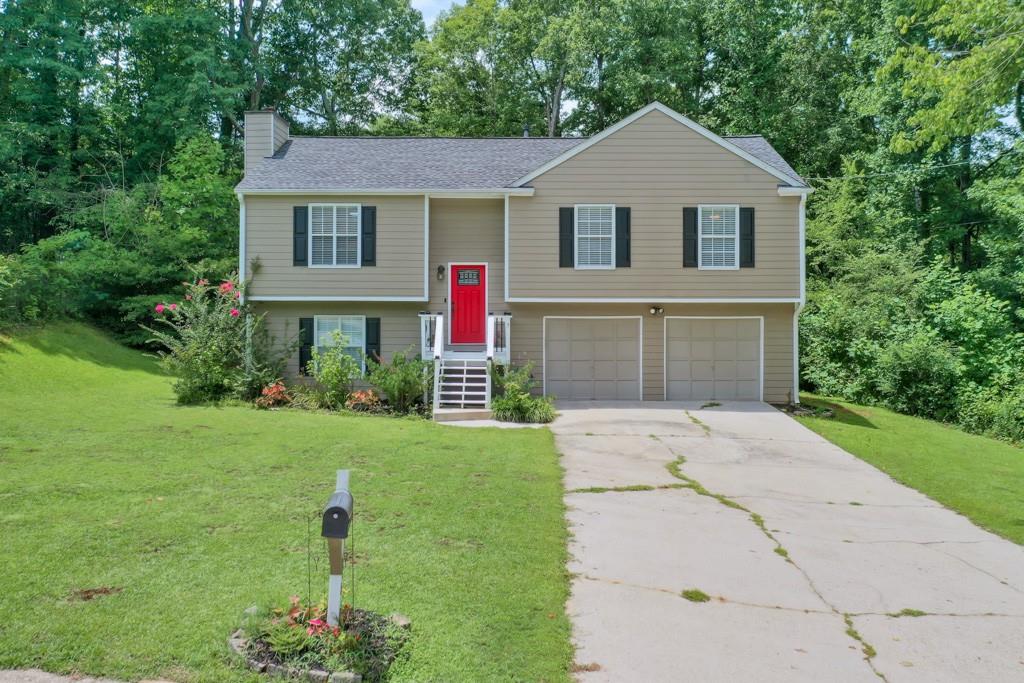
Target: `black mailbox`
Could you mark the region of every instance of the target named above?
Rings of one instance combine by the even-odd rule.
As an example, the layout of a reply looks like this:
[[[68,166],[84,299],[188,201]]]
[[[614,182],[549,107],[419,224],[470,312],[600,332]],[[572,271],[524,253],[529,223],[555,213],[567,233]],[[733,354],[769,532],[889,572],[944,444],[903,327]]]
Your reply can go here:
[[[353,500],[351,494],[346,490],[340,490],[333,493],[324,510],[322,522],[322,536],[326,538],[336,538],[343,539],[348,537],[353,507]]]

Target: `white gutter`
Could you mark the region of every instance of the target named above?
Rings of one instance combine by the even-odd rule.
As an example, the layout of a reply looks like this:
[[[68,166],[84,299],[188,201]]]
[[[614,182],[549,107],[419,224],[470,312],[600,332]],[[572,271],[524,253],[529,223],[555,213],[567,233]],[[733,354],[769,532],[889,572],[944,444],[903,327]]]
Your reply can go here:
[[[777,189],[778,194],[781,196],[799,196],[806,197],[814,192],[814,188],[808,187],[803,187],[780,185]]]
[[[379,195],[420,196],[426,194],[439,198],[501,198],[507,195],[522,196],[533,196],[535,192],[534,187],[514,188],[461,189],[439,188],[408,189],[404,188],[355,188],[317,189],[236,189],[236,193],[240,195],[280,195],[284,196],[299,195]]]

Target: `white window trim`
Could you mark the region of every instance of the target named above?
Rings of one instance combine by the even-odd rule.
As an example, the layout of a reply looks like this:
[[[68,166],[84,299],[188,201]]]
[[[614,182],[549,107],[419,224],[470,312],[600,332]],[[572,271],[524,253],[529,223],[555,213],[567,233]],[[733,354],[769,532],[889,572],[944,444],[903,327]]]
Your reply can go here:
[[[707,270],[739,270],[740,254],[740,206],[733,204],[705,204],[703,205],[698,205],[698,243],[697,247],[698,257],[698,269]],[[735,230],[734,243],[735,247],[734,262],[734,266],[705,266],[702,262],[702,243],[704,238],[702,230],[702,221],[703,211],[705,208],[712,209],[716,208],[723,209],[734,209],[736,218],[735,221]]]
[[[360,357],[359,359],[361,370],[365,375],[366,369],[366,361],[365,357],[366,351],[366,315],[335,314],[333,315],[314,315],[314,347],[319,348],[319,321],[322,319],[338,319],[340,328],[340,319],[345,318],[361,319],[362,324],[362,344]]]
[[[583,270],[614,270],[616,267],[616,232],[617,228],[616,221],[616,204],[574,204],[574,211],[573,235],[574,253],[574,269]],[[578,246],[579,242],[578,225],[579,210],[581,207],[592,208],[610,208],[612,218],[611,249],[611,260],[610,265],[581,265],[579,262],[579,251]]]
[[[362,224],[361,203],[314,203],[307,206],[307,231],[308,253],[307,258],[308,268],[361,268]],[[334,221],[332,227],[332,255],[335,262],[337,258],[336,242],[337,238],[337,228],[336,215],[338,207],[355,207],[357,212],[357,227],[356,264],[329,264],[313,265],[313,219],[312,214],[314,207],[334,207]]]

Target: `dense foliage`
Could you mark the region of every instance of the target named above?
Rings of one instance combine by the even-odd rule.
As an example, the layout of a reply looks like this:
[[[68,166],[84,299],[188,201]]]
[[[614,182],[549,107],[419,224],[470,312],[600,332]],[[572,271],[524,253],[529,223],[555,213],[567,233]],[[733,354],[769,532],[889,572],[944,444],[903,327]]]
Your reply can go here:
[[[762,133],[818,190],[808,201],[808,300],[801,336],[805,387],[1018,439],[1024,430],[1021,340],[1024,312],[1024,6],[1015,0],[518,0],[468,0],[441,14],[428,33],[408,0],[195,0],[146,3],[135,0],[9,0],[0,3],[0,251],[0,316],[7,321],[83,316],[139,344],[138,327],[195,267],[211,278],[226,277],[235,264],[237,211],[230,189],[238,177],[243,110],[276,106],[300,133],[363,134],[520,135],[526,125],[534,135],[591,134],[656,98],[722,134]]]

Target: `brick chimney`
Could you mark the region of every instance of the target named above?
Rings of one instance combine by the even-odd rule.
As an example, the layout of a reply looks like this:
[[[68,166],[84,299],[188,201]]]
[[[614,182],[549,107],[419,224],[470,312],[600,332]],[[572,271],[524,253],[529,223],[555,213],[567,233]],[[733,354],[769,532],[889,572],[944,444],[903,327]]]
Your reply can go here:
[[[247,174],[261,159],[272,155],[277,152],[290,136],[288,122],[272,108],[262,110],[245,112],[244,119],[244,169]]]

